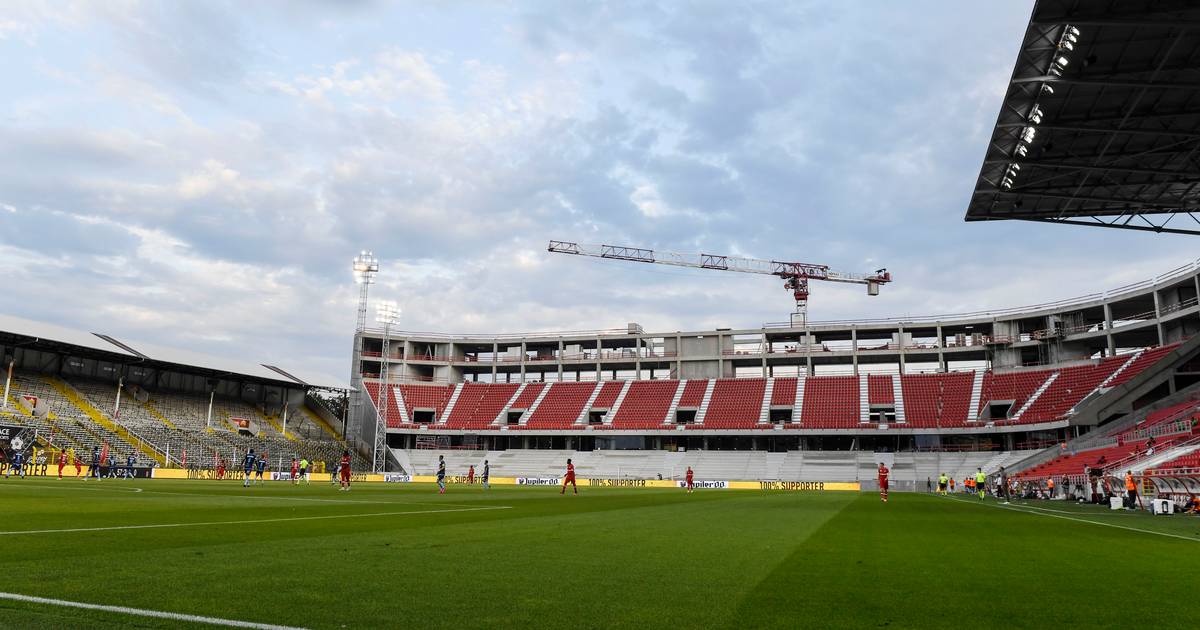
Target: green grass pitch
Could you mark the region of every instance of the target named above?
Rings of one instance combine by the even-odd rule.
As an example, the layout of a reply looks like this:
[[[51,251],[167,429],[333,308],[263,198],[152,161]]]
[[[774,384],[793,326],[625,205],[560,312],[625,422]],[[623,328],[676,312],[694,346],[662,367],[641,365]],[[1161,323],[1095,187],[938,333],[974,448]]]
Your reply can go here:
[[[77,481],[0,479],[0,591],[47,598],[308,628],[779,628],[886,627],[890,628],[1135,627],[1153,620],[1158,627],[1196,627],[1193,605],[1200,579],[1200,518],[1154,517],[1056,503],[1006,509],[969,500],[895,493],[885,506],[875,494],[708,490],[689,495],[675,490],[581,488],[579,496],[558,496],[558,488],[452,486],[445,496],[429,485],[358,485],[345,494],[322,482],[296,487],[280,482],[246,489],[234,481]],[[196,624],[0,599],[0,628],[176,628]]]

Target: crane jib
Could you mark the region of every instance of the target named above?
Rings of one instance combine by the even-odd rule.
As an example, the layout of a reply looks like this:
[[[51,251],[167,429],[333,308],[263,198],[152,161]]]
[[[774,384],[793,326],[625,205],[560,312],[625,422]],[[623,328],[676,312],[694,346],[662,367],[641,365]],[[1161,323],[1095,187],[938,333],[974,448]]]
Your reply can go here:
[[[792,318],[793,325],[805,326],[807,319],[807,300],[809,296],[808,280],[815,280],[866,285],[868,295],[878,295],[880,286],[894,280],[884,267],[871,274],[833,271],[827,265],[700,253],[682,253],[624,246],[585,244],[573,242],[551,240],[547,250],[553,252],[635,262],[746,273],[773,275],[785,280],[785,288],[792,292],[796,303],[796,310]]]

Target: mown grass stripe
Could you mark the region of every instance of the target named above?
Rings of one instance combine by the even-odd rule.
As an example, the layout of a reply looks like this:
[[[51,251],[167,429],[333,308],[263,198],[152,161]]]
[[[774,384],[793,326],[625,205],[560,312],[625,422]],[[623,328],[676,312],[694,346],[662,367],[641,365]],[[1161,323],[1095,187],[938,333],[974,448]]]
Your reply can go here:
[[[1051,513],[1044,508],[1038,508],[1026,509],[1020,506],[970,501],[954,497],[950,497],[957,502],[979,505],[1022,513],[1031,515],[1042,516],[1095,525],[1154,535],[1174,538],[1191,542],[1200,542],[1200,538],[1186,536],[1170,533],[1092,520],[1059,514]]]
[[[479,507],[382,512],[358,514],[347,514],[240,520],[151,524],[57,529],[0,531],[0,536],[34,535],[43,534],[90,532],[196,527],[207,526],[236,525],[307,521],[414,515],[511,509],[511,506],[481,506]]]

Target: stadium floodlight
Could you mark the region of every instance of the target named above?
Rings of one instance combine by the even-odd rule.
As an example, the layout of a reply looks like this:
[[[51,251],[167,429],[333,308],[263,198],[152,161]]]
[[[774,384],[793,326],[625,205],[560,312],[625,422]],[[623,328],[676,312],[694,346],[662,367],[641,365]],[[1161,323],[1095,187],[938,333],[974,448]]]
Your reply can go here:
[[[1028,126],[1023,129],[1021,136],[1021,140],[1027,143],[1032,143],[1036,135],[1036,127]]]
[[[1028,117],[1029,120],[1035,124],[1037,124],[1041,122],[1044,114],[1043,110],[1041,110],[1039,106],[1035,105],[1032,109]]]
[[[1078,37],[1081,34],[1079,29],[1073,26],[1067,26],[1066,32],[1071,35]]]
[[[1055,63],[1062,67],[1064,70],[1069,64],[1069,59],[1065,56],[1061,55],[1055,59]]]
[[[396,301],[387,300],[377,302],[376,309],[377,314],[376,321],[381,324],[385,324],[385,328],[398,324],[401,310]]]
[[[1058,45],[1059,50],[1074,51],[1074,43],[1068,38],[1064,38]]]
[[[362,250],[359,255],[354,258],[352,268],[356,284],[370,284],[374,282],[374,276],[379,270],[378,260],[370,250]]]
[[[1027,156],[1028,150],[1027,145],[1023,144],[1019,144],[1015,151],[1017,155],[1023,157]]]
[[[1042,93],[1048,95],[1054,95],[1054,89],[1048,84],[1044,84],[1042,87]]]
[[[1012,179],[1008,177],[1004,177],[1001,182],[1001,186],[1007,189],[1011,189],[1014,183]]]
[[[360,285],[360,294],[359,299],[356,331],[361,332],[365,329],[367,313],[369,286],[374,283],[374,279],[379,270],[379,262],[371,250],[362,250],[359,255],[354,258],[352,266],[352,271],[355,282]]]

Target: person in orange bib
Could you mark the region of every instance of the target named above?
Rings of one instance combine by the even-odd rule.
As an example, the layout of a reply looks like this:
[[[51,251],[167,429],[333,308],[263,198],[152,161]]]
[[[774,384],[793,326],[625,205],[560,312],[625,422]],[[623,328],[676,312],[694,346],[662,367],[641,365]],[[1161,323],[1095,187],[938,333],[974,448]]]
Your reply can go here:
[[[1055,483],[1053,478],[1048,478],[1046,483],[1047,489],[1047,498],[1051,500],[1054,496],[1055,490]]]
[[[1138,500],[1137,487],[1131,471],[1127,471],[1125,478],[1125,486],[1127,495],[1126,499],[1127,503],[1127,509],[1136,509]]]

